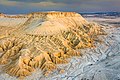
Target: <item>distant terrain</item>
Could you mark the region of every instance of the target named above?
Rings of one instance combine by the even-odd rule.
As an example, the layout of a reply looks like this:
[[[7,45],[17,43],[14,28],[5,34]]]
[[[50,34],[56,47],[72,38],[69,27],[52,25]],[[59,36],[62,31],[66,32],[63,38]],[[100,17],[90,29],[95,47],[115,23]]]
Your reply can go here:
[[[120,12],[89,12],[87,13],[79,13],[83,16],[90,17],[109,17],[107,18],[112,17],[120,17]]]

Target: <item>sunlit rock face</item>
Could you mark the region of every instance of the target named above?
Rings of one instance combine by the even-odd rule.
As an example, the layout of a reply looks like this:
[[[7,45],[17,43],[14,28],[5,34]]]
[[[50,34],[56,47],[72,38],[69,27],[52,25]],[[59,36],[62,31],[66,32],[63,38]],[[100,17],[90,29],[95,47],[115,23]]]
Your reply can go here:
[[[100,26],[94,23],[90,23],[85,20],[80,14],[73,12],[39,12],[37,13],[32,13],[24,15],[9,15],[1,14],[0,17],[0,60],[1,70],[6,73],[12,76],[17,76],[15,77],[23,78],[29,75],[38,68],[42,71],[44,75],[48,75],[53,70],[57,69],[57,64],[61,64],[68,63],[68,58],[72,57],[73,56],[81,56],[81,52],[80,54],[79,50],[80,49],[95,47],[94,43],[97,39],[98,42],[98,35],[102,35],[106,33],[102,30]]]

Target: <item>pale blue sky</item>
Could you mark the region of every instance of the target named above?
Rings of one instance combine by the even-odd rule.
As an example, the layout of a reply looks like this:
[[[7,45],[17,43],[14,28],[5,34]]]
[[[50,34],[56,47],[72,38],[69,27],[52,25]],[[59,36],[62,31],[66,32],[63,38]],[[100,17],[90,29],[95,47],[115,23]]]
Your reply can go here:
[[[120,12],[120,0],[0,0],[0,11],[1,13],[14,14],[28,13],[31,12],[46,11],[68,11],[83,12],[108,12],[115,11]]]

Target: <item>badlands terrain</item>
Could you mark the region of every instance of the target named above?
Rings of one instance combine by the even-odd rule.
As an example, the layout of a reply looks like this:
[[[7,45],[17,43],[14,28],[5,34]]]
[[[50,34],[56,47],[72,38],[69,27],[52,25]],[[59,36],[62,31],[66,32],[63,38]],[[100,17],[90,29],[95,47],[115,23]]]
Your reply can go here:
[[[35,13],[31,13],[23,15],[12,15],[0,14],[0,74],[0,80],[16,80],[20,79],[25,80],[120,80],[120,18],[115,16],[108,16],[100,17],[92,15],[81,15],[77,13],[73,12],[37,12]]]

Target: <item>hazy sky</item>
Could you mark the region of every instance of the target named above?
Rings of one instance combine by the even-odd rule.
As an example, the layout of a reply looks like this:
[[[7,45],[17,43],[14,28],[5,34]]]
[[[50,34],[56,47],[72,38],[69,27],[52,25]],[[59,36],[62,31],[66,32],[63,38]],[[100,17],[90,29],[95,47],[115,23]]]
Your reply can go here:
[[[0,0],[0,11],[1,13],[14,14],[27,13],[31,12],[46,11],[68,11],[83,12],[105,12],[116,11],[120,12],[120,0]]]

